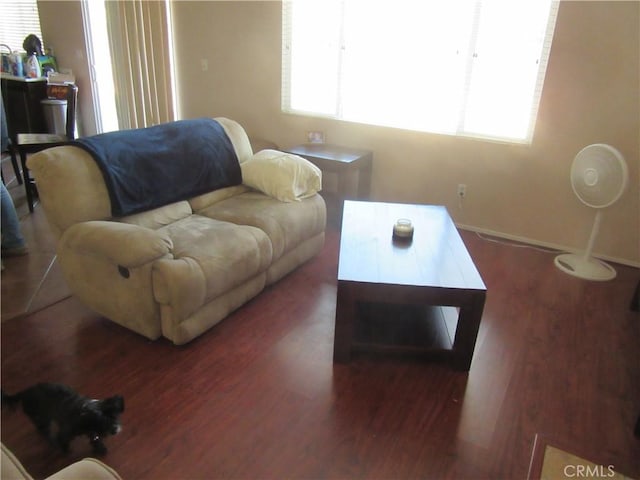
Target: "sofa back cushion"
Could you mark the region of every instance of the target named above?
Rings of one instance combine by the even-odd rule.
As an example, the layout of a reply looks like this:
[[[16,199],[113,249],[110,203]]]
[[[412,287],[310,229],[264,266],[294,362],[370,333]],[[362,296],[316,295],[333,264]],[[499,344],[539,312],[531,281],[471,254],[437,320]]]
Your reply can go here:
[[[196,212],[226,199],[246,192],[250,190],[248,186],[242,185],[230,187],[221,189],[201,195],[189,199],[189,203],[193,211]]]
[[[108,220],[112,218],[110,199],[102,173],[89,153],[80,148],[69,146],[62,146],[49,149],[30,156],[27,163],[37,182],[40,200],[54,235],[58,237],[73,224],[93,220]],[[179,202],[151,211],[151,215],[140,214],[124,217],[122,221],[158,228],[174,217],[183,218],[187,208],[186,202]],[[252,157],[253,153],[250,142],[242,126],[230,119],[220,117],[215,119],[220,123],[232,144],[240,163]],[[247,187],[232,187],[231,193],[239,193]],[[205,193],[200,203],[210,204],[211,200]],[[227,198],[229,192],[222,190],[220,199]]]
[[[233,144],[221,124],[212,118],[199,118],[164,123],[148,127],[110,132],[78,139],[73,144],[90,152],[102,172],[111,200],[111,211],[114,216],[123,216],[146,211],[218,189],[243,183],[240,168]]]
[[[215,119],[222,126],[233,145],[239,162],[241,164],[248,160],[253,156],[253,152],[251,144],[247,134],[242,126],[234,120],[222,117],[216,117]]]
[[[154,209],[123,217],[118,218],[119,221],[155,230],[180,220],[192,214],[192,210],[189,202],[185,200],[167,205]]]
[[[76,223],[93,220],[106,220],[111,218],[111,207],[109,197],[102,174],[90,154],[76,147],[68,146],[61,146],[42,151],[30,157],[27,163],[37,182],[39,197],[46,214],[49,223],[57,238],[69,227]]]

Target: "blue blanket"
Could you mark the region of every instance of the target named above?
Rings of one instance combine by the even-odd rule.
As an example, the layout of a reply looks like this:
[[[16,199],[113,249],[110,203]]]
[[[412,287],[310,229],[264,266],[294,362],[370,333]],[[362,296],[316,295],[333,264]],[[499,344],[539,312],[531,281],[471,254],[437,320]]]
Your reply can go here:
[[[146,128],[113,132],[78,139],[73,143],[90,153],[102,171],[110,197],[113,216],[124,216],[158,207],[221,188],[240,184],[242,180],[240,166],[233,146],[221,125],[215,120],[202,118],[172,122]]]

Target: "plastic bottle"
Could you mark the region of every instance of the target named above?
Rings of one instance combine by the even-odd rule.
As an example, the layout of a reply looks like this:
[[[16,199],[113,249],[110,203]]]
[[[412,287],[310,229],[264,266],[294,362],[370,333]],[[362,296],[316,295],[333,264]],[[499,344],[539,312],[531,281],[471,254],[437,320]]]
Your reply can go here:
[[[38,78],[42,76],[41,69],[39,62],[35,53],[28,57],[27,61],[26,76],[29,78]]]
[[[24,75],[22,55],[19,52],[15,51],[11,54],[11,67],[13,75],[19,77],[23,77]]]

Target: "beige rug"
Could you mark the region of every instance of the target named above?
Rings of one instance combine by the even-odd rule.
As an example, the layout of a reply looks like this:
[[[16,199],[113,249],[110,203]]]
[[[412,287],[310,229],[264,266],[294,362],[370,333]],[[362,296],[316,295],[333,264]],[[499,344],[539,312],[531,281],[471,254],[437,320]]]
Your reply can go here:
[[[616,470],[616,466],[611,464],[601,465],[590,461],[549,444],[541,436],[536,436],[533,453],[529,470],[528,480],[553,480],[600,479],[623,480],[635,480]]]

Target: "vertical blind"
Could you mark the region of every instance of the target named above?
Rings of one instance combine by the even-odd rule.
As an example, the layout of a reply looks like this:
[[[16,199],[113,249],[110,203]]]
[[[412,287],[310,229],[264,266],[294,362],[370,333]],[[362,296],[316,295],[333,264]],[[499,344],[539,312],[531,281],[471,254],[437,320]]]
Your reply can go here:
[[[39,16],[36,0],[23,0],[21,1],[3,1],[0,5],[0,43],[9,46],[12,51],[23,51],[23,42],[26,36],[30,34],[35,34],[44,43],[41,31]]]
[[[329,0],[314,2],[293,0],[283,3],[283,38],[282,107],[285,112],[317,115],[357,122],[448,134],[493,138],[526,143],[532,138],[559,4],[550,0],[461,0],[453,2],[419,2],[411,0],[392,2],[367,2],[359,0]]]
[[[140,128],[175,120],[174,96],[171,66],[171,40],[169,3],[165,0],[131,0],[124,2],[109,1],[105,2],[115,87],[118,122],[121,129]]]

